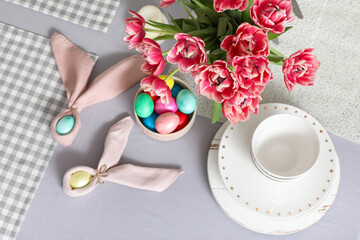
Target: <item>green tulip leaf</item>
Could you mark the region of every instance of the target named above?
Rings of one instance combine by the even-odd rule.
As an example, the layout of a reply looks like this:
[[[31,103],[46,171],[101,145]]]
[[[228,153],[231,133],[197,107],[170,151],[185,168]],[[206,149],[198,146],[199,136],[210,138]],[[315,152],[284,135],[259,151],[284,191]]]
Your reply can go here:
[[[200,30],[198,30],[187,32],[188,34],[192,36],[205,37],[210,37],[208,38],[214,39],[213,34],[216,34],[217,31],[216,28],[210,27],[209,28],[205,28]],[[204,40],[205,42],[205,39]]]
[[[241,19],[242,13],[241,11],[235,10],[226,10],[225,13],[238,24],[238,25],[242,23]]]
[[[204,4],[199,0],[191,0],[191,2],[195,4],[201,8],[209,18],[214,24],[217,24],[219,18],[219,14],[216,12],[212,6],[208,6]]]
[[[212,115],[211,120],[213,125],[214,124],[221,118],[222,114],[222,104],[220,103],[216,103],[218,102],[213,101],[212,108]]]
[[[283,57],[284,58],[286,58],[286,56],[280,52],[271,47],[270,48],[270,54],[271,54]]]
[[[159,36],[153,39],[154,41],[167,40],[174,39],[174,36],[172,35],[161,35],[163,36]]]
[[[272,40],[278,37],[292,28],[294,27],[292,26],[288,26],[290,27],[286,27],[283,33],[277,34],[273,33],[269,31],[267,35],[268,35],[268,39],[271,40]]]
[[[247,22],[253,25],[254,25],[254,23],[250,16],[249,9],[253,4],[254,0],[249,0],[249,4],[247,8],[247,9],[242,12],[241,21],[243,22]]]
[[[218,21],[217,32],[217,36],[219,37],[225,35],[227,31],[227,27],[229,20],[229,18],[225,17],[220,17]]]
[[[190,19],[184,19],[183,22],[182,27],[182,31],[185,32],[189,33],[190,32],[198,30],[197,27],[196,23],[195,22],[197,21]]]
[[[156,28],[166,31],[173,33],[177,33],[177,30],[175,26],[174,25],[159,23],[151,20],[146,23]]]
[[[179,26],[176,20],[178,19],[174,19],[171,14],[168,14],[171,20],[171,21],[174,25],[178,31],[178,32],[182,32],[182,30],[180,26],[180,24]],[[182,21],[180,18],[181,22],[181,27],[182,25]]]
[[[228,28],[226,34],[225,33],[226,36],[231,35],[234,33],[233,30],[233,25],[229,22],[227,22]]]

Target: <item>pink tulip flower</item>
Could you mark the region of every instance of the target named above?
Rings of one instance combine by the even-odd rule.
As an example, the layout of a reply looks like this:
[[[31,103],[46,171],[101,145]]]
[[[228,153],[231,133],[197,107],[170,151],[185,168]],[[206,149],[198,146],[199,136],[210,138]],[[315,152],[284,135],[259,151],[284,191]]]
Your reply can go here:
[[[285,84],[289,91],[291,92],[296,84],[299,84],[303,86],[312,86],[315,79],[316,73],[320,65],[320,63],[312,53],[314,49],[308,48],[306,49],[300,50],[296,52],[289,57],[284,62],[282,70],[284,74],[284,78]]]
[[[157,76],[161,74],[165,66],[165,61],[162,55],[161,48],[158,43],[151,39],[145,38],[143,41],[136,46],[136,50],[142,54],[140,55],[144,58],[145,62],[141,67],[141,69],[143,72],[148,74]]]
[[[253,6],[249,8],[250,16],[255,24],[272,32],[276,34],[281,34],[285,29],[284,24],[290,22],[294,20],[294,16],[290,16],[292,9],[291,0],[254,0]]]
[[[184,73],[191,72],[193,77],[197,73],[196,68],[201,64],[208,62],[208,57],[205,50],[205,44],[201,38],[195,37],[191,37],[190,35],[183,33],[178,33],[173,37],[178,41],[168,53],[167,57],[167,61],[174,64],[177,63],[179,68],[180,72]]]
[[[126,43],[130,44],[128,49],[131,49],[137,46],[142,41],[145,36],[146,33],[144,29],[145,23],[145,21],[143,17],[137,13],[132,11],[127,11],[133,16],[124,20],[125,26],[125,30],[127,35],[124,39],[125,43]]]

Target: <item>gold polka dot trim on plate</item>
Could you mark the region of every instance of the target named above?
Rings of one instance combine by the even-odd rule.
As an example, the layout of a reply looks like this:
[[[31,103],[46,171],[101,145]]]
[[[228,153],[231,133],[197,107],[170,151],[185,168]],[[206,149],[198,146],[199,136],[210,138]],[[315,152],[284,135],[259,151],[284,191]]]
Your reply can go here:
[[[260,211],[259,207],[252,207],[258,205],[250,199],[246,199],[249,201],[252,201],[252,206],[250,206],[250,202],[245,201],[241,201],[241,203],[247,206],[251,209],[263,214],[268,214],[271,216],[275,216],[280,217],[293,215],[295,216],[306,212],[314,206],[311,202],[315,201],[315,205],[319,202],[322,195],[326,193],[326,189],[330,186],[324,184],[322,191],[323,193],[317,196],[311,198],[313,199],[307,199],[308,203],[304,202],[303,201],[303,205],[297,206],[303,208],[293,209],[288,209],[283,212],[283,211],[278,212],[280,209],[265,210],[263,209]],[[328,138],[327,134],[321,134],[326,132],[319,123],[309,115],[304,112],[294,109],[290,107],[282,106],[274,106],[264,106],[264,110],[269,110],[273,109],[281,111],[289,111],[288,113],[298,114],[298,116],[302,116],[314,127],[315,131],[318,131],[320,139],[326,143],[331,143],[330,139]],[[243,195],[240,200],[240,195],[236,195],[238,191],[234,189],[240,189],[236,185],[232,186],[229,184],[232,184],[228,176],[224,176],[230,186],[228,186],[231,191],[238,200],[239,201],[245,198]],[[331,152],[333,152],[332,145],[328,145],[328,150],[331,154],[335,154]],[[220,145],[222,146],[221,150],[223,149],[227,149],[232,146]],[[229,141],[231,133],[224,136]],[[332,159],[327,158],[330,162],[334,162],[333,157],[329,157]],[[334,173],[333,169],[327,168],[330,173]],[[230,126],[230,130],[235,130],[235,126]],[[330,183],[330,179],[326,179],[327,183],[326,184]],[[221,160],[225,158],[224,156],[221,156]],[[226,174],[224,170],[222,173]],[[225,167],[221,167],[224,169],[225,170]],[[334,168],[334,166],[330,167]]]

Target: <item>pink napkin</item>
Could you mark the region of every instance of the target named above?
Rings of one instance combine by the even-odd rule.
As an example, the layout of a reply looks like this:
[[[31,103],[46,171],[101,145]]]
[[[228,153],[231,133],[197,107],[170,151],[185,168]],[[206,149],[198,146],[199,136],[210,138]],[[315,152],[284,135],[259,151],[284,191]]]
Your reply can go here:
[[[71,145],[81,126],[79,114],[82,109],[94,104],[111,99],[115,97],[137,82],[141,79],[146,76],[140,69],[144,59],[137,55],[132,56],[121,61],[111,67],[97,77],[87,86],[88,80],[94,65],[94,60],[84,51],[72,43],[62,35],[58,33],[54,33],[51,37],[51,44],[54,56],[64,85],[66,89],[68,102],[68,108],[57,115],[52,122],[51,129],[53,135],[57,142],[65,146]],[[71,132],[66,135],[59,135],[56,131],[56,125],[60,118],[68,115],[73,115],[75,119],[75,125]]]
[[[124,164],[120,165],[120,158],[124,150],[127,143],[129,134],[133,125],[132,119],[128,116],[118,122],[111,127],[106,138],[104,150],[103,154],[96,169],[84,166],[77,166],[70,169],[65,173],[63,180],[63,189],[66,194],[73,197],[85,195],[95,189],[99,185],[107,181],[116,183],[136,188],[161,192],[168,188],[179,176],[183,171],[179,169],[170,169],[158,168],[142,167],[129,164]],[[84,187],[72,189],[70,185],[70,181],[72,174],[79,171],[84,171],[89,173],[93,176],[89,184]]]

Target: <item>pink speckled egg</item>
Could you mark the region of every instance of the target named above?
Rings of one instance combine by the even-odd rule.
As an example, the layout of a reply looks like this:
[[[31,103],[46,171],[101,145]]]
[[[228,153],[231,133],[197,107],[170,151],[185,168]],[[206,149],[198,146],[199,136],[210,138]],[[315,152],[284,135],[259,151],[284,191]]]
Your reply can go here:
[[[159,134],[167,134],[171,133],[175,130],[179,123],[179,117],[177,114],[170,112],[169,112],[161,114],[156,120],[155,123],[155,127]]]
[[[155,101],[155,105],[154,109],[156,113],[160,115],[167,112],[171,112],[175,113],[178,109],[176,102],[176,99],[173,97],[170,98],[170,103],[167,105],[163,104],[160,99],[159,99]]]

